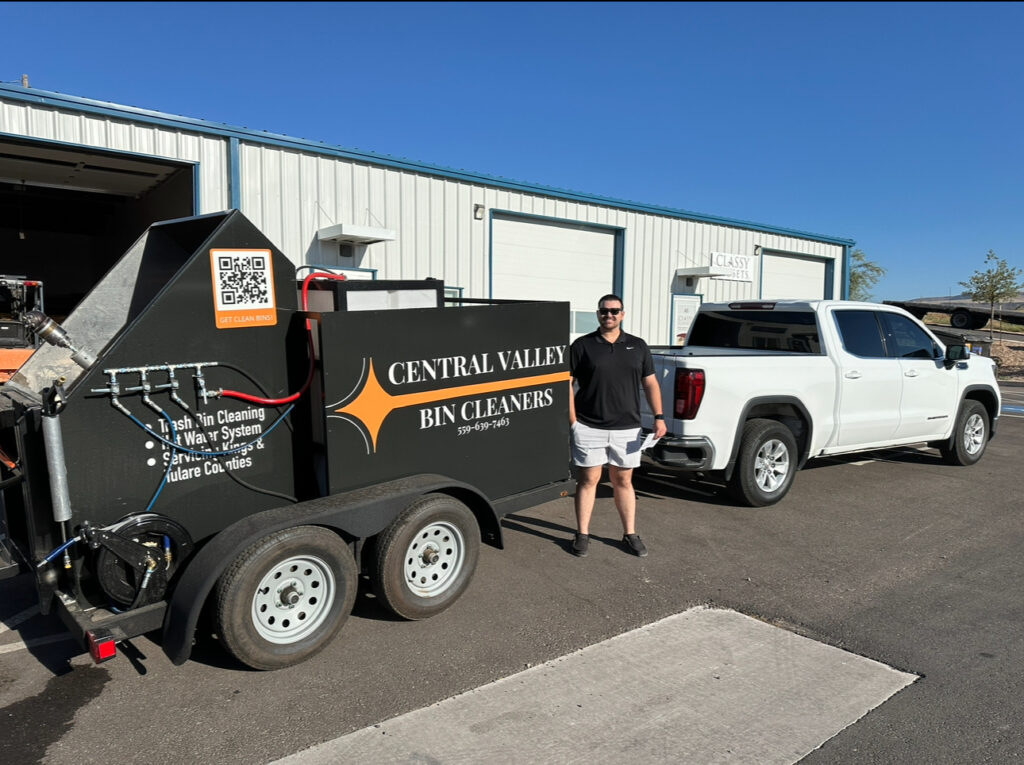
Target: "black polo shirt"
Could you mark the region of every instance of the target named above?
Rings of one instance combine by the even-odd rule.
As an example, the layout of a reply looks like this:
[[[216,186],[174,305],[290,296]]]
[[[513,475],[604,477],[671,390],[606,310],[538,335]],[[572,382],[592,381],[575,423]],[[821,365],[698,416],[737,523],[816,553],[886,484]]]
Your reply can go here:
[[[640,396],[642,379],[654,373],[653,361],[648,346],[641,338],[621,331],[616,343],[609,343],[601,335],[599,330],[578,338],[572,343],[570,351],[570,373],[580,387],[573,400],[577,419],[590,426],[605,429],[626,429],[640,426]]]

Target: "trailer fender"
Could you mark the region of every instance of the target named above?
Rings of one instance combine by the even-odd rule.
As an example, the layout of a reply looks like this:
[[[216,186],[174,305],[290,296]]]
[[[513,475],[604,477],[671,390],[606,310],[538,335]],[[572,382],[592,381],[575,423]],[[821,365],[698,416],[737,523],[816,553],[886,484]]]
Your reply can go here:
[[[487,498],[473,486],[436,474],[419,474],[292,505],[272,509],[241,519],[217,534],[200,549],[186,567],[172,592],[164,618],[162,648],[175,665],[183,664],[190,656],[195,630],[200,613],[210,592],[225,569],[241,552],[264,536],[286,528],[302,525],[315,525],[334,529],[350,540],[365,539],[382,531],[415,499],[428,493],[445,493],[457,498],[472,510],[480,525],[483,541],[499,548],[503,546],[499,518]]]

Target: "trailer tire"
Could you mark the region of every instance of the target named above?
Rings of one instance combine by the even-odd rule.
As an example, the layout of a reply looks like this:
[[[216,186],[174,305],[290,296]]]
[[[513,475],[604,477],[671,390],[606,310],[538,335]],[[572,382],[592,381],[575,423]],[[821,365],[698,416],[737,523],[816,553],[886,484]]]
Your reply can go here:
[[[964,466],[973,465],[981,459],[987,446],[990,425],[987,411],[981,403],[975,400],[965,400],[959,412],[951,439],[941,444],[939,448],[944,461],[951,465]]]
[[[215,593],[215,620],[217,633],[230,654],[249,667],[262,670],[278,669],[300,663],[323,649],[336,635],[352,610],[358,586],[358,571],[351,551],[343,539],[330,530],[313,526],[297,526],[266,535],[239,554],[218,581]]]
[[[758,418],[749,420],[744,427],[735,468],[730,480],[730,490],[735,499],[741,503],[753,507],[761,507],[774,504],[783,498],[791,486],[798,463],[796,441],[791,430],[775,420]]]
[[[950,323],[952,327],[959,329],[969,329],[973,328],[975,322],[970,311],[959,309],[953,311],[950,316]]]
[[[441,494],[430,494],[419,498],[403,511],[378,538],[372,558],[373,568],[371,576],[375,593],[385,606],[397,615],[408,620],[421,620],[439,613],[453,604],[468,587],[479,557],[480,531],[475,517],[466,505],[450,496]]]

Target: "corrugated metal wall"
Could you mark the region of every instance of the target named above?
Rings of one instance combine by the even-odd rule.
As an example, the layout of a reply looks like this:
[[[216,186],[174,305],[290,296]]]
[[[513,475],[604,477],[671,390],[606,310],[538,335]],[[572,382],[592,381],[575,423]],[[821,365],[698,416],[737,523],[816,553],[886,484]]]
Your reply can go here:
[[[340,158],[310,155],[278,147],[243,143],[241,150],[242,211],[284,251],[301,263],[337,265],[338,244],[318,242],[317,229],[341,222],[396,230],[397,240],[370,245],[360,266],[377,269],[379,278],[409,279],[438,277],[450,285],[464,287],[466,297],[488,297],[490,215],[479,221],[473,218],[473,204],[483,204],[487,209],[623,228],[623,295],[630,312],[630,331],[664,344],[670,336],[671,298],[676,269],[709,265],[711,251],[754,256],[757,247],[836,260],[833,294],[841,295],[842,246],[709,223],[690,221],[427,176],[406,171],[371,166]],[[758,298],[760,273],[755,271],[753,283],[702,279],[696,290],[706,302]]]
[[[406,170],[381,167],[348,159],[241,140],[239,150],[241,211],[297,264],[338,265],[338,244],[318,242],[316,231],[338,222],[396,230],[397,240],[370,245],[360,266],[377,269],[379,278],[406,279],[436,277],[463,288],[466,297],[488,297],[490,216],[474,220],[473,205],[482,204],[488,209],[622,228],[624,298],[630,313],[630,330],[659,344],[669,339],[675,269],[709,265],[711,251],[754,256],[757,247],[835,260],[833,295],[841,295],[843,246],[745,229],[737,226],[701,222],[477,184]],[[64,110],[51,106],[0,101],[0,132],[28,137],[199,163],[200,213],[226,210],[230,204],[229,138],[132,120]],[[759,272],[751,283],[701,279],[695,291],[707,301],[758,298]]]
[[[182,131],[154,125],[79,112],[64,111],[50,106],[0,101],[0,132],[33,138],[109,150],[128,152],[136,155],[157,157],[198,163],[200,214],[221,211],[229,206],[228,181],[228,139]]]

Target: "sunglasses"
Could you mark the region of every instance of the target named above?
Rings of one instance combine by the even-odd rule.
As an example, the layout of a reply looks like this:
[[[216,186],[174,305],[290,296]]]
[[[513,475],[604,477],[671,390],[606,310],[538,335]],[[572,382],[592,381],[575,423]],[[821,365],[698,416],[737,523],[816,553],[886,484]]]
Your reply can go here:
[[[622,308],[601,308],[597,311],[601,315],[608,315],[617,316],[621,312]]]

